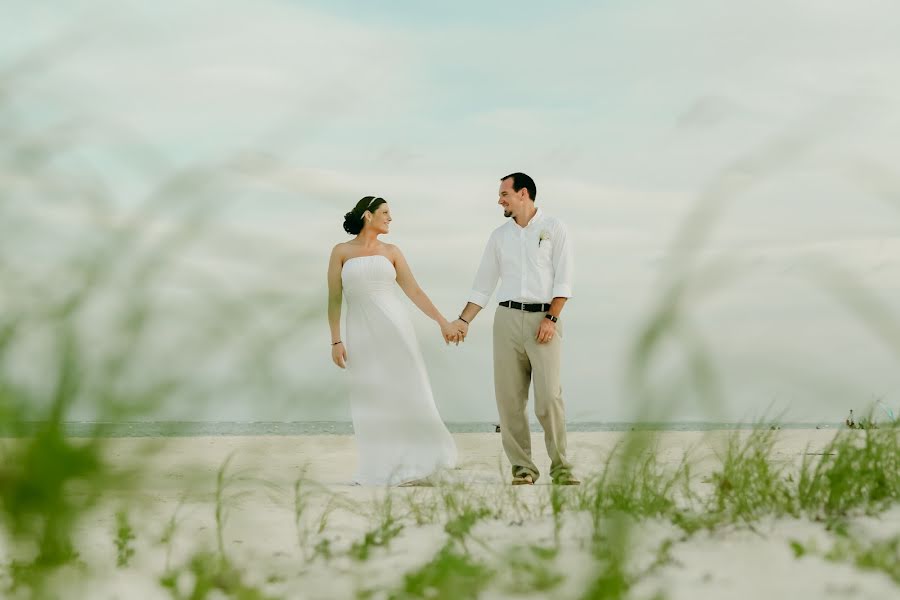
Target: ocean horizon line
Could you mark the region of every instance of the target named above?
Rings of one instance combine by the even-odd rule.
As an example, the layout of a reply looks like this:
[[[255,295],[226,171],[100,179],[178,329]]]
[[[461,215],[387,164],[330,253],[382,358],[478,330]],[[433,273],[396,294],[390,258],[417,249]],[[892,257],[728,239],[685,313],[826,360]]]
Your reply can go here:
[[[116,422],[94,421],[71,421],[61,424],[67,437],[167,437],[309,435],[349,435],[353,434],[352,421],[124,421]],[[650,431],[691,431],[746,430],[761,428],[796,430],[811,429],[840,429],[843,423],[815,422],[786,422],[768,421],[746,422],[684,421],[655,422],[651,421],[573,421],[567,423],[567,431],[572,432],[622,432],[635,430]],[[447,421],[446,426],[453,433],[487,433],[496,431],[497,421]],[[30,435],[46,426],[47,422],[32,421],[23,423],[15,429],[6,424],[0,424],[0,437],[18,437]],[[533,432],[543,432],[539,423],[534,422],[529,424]]]

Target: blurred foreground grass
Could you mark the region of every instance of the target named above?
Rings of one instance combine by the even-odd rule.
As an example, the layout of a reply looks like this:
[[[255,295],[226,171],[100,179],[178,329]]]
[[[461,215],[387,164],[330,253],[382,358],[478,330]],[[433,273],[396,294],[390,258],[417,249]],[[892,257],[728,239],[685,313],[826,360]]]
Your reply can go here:
[[[173,170],[138,139],[118,140],[128,151],[93,162],[81,154],[83,143],[110,133],[103,125],[78,116],[35,128],[21,118],[16,89],[54,58],[53,53],[28,56],[0,71],[0,343],[0,434],[11,438],[0,441],[0,533],[14,586],[38,596],[55,594],[42,586],[48,572],[80,559],[75,531],[107,499],[137,488],[141,467],[111,464],[105,430],[129,419],[156,419],[163,414],[202,417],[226,394],[274,403],[297,400],[301,383],[285,374],[285,355],[321,311],[308,292],[286,282],[277,269],[298,260],[262,240],[237,239],[216,224],[216,216],[253,178],[240,160]],[[136,177],[147,191],[138,198],[117,196],[113,179]],[[76,439],[65,435],[67,421],[92,421],[93,431]],[[125,521],[119,526],[121,556],[129,558],[130,528]],[[143,446],[148,459],[154,444]]]

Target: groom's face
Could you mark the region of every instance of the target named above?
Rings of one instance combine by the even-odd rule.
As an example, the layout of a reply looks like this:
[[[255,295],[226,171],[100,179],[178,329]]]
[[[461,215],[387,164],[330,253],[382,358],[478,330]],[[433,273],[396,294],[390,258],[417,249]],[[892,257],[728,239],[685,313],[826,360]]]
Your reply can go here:
[[[498,204],[503,208],[505,217],[510,218],[519,212],[527,200],[525,188],[517,192],[513,189],[513,182],[512,177],[501,181],[499,192]]]

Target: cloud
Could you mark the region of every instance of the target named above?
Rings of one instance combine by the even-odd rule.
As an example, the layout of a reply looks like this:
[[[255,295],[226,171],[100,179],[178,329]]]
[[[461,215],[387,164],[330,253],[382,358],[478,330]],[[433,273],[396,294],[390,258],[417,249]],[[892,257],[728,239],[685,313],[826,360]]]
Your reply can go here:
[[[622,358],[645,307],[654,303],[671,238],[709,183],[749,155],[773,167],[748,191],[723,202],[704,252],[772,266],[772,288],[723,295],[736,319],[716,321],[715,332],[727,340],[794,320],[803,332],[827,316],[806,296],[779,296],[785,266],[811,257],[828,259],[860,273],[879,294],[893,290],[897,279],[896,210],[873,197],[891,198],[894,173],[859,169],[859,163],[899,153],[900,47],[893,41],[900,7],[885,0],[856,5],[798,0],[745,3],[565,3],[502,21],[494,4],[451,12],[421,4],[393,11],[349,4],[196,0],[182,3],[72,4],[54,11],[34,4],[0,11],[0,19],[22,23],[0,42],[11,57],[79,23],[94,23],[86,42],[15,90],[28,123],[52,122],[65,113],[86,114],[99,125],[123,124],[177,167],[226,160],[232,178],[220,229],[250,243],[268,239],[282,253],[301,252],[306,261],[286,270],[316,292],[331,245],[347,238],[339,228],[343,214],[361,197],[375,192],[390,199],[396,223],[390,239],[403,247],[425,289],[451,311],[463,302],[487,234],[503,221],[496,205],[497,178],[521,169],[538,179],[540,205],[569,224],[578,252],[577,296],[566,309],[571,355],[564,374],[571,414],[601,414],[611,420],[629,417],[618,378]],[[491,417],[489,343],[474,346],[432,374],[435,385],[460,417]],[[99,135],[87,141],[79,156],[108,178],[124,206],[153,184],[120,164],[136,146],[133,140]],[[759,150],[825,106],[838,108],[808,127],[815,139],[803,160]],[[833,325],[831,344],[853,342],[843,326]],[[309,364],[322,373],[328,357],[310,349]],[[430,337],[421,342],[431,358],[442,349]],[[865,371],[874,380],[891,381],[892,371]],[[485,333],[491,317],[483,316],[478,323]],[[432,323],[413,316],[424,332]]]
[[[276,1],[211,3],[195,2],[151,8],[135,13],[111,3],[100,26],[85,25],[93,34],[87,42],[56,62],[48,72],[38,74],[41,92],[52,90],[65,96],[67,104],[79,107],[99,121],[123,122],[152,143],[178,154],[214,153],[217,148],[227,151],[266,136],[277,136],[277,129],[287,123],[298,134],[315,132],[319,125],[340,117],[358,123],[402,108],[409,82],[407,78],[409,49],[376,31],[316,12]]]
[[[698,99],[678,117],[676,123],[678,127],[690,130],[700,130],[710,128],[732,119],[750,116],[752,113],[740,106],[740,104],[722,96],[708,95]]]

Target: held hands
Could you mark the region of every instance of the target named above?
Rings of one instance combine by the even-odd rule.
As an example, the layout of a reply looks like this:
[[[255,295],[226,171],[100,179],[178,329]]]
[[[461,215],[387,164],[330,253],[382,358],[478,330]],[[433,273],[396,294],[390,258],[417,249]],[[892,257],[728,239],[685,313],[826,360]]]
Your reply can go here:
[[[467,333],[468,327],[465,323],[459,320],[457,320],[451,323],[445,321],[441,326],[441,330],[446,344],[453,343],[457,345],[464,340]]]
[[[347,355],[346,350],[342,342],[332,345],[332,359],[335,364],[342,369],[346,368]]]

